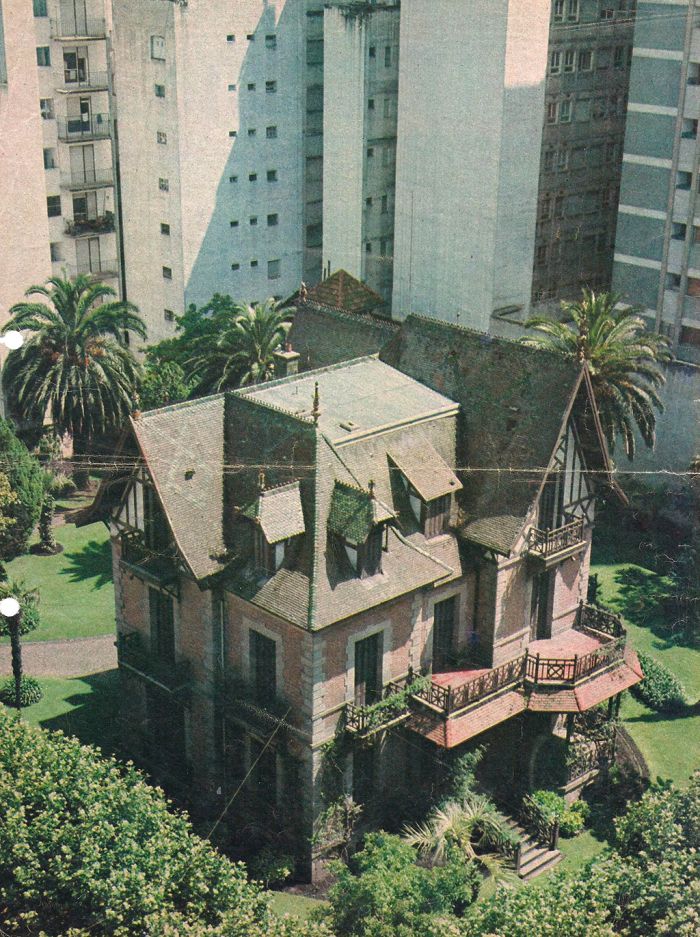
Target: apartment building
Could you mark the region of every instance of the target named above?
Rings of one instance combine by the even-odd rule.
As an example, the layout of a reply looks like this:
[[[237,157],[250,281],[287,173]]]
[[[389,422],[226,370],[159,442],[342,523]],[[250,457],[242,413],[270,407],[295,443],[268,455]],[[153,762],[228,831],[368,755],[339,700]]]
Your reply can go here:
[[[42,119],[42,147],[52,273],[59,276],[93,275],[119,291],[119,254],[117,244],[115,209],[115,185],[111,134],[108,29],[103,0],[34,0],[35,68],[38,76],[39,98],[36,104]]]
[[[4,1],[0,6],[0,168],[0,317],[0,327],[6,322],[12,305],[22,300],[26,289],[32,284],[44,282],[51,273],[47,200],[42,157],[42,124],[39,107],[39,84],[36,63],[35,29],[31,11],[27,14],[26,6]],[[0,364],[7,351],[4,345],[0,345]],[[2,410],[2,395],[0,391],[0,414]]]
[[[610,288],[632,46],[635,0],[552,0],[538,193],[534,264],[532,275],[532,302],[536,305],[546,301],[579,298],[583,286],[603,290]]]
[[[343,3],[326,6],[324,20],[325,71],[324,76],[324,172],[323,205],[324,270],[343,270],[360,279],[390,303],[393,279],[393,249],[399,60],[399,3],[350,5]]]
[[[427,319],[410,316],[381,352],[245,389],[136,415],[122,444],[134,471],[104,483],[93,506],[78,515],[79,524],[104,518],[112,534],[122,711],[126,743],[135,758],[166,783],[187,789],[194,810],[220,813],[228,803],[229,836],[250,848],[269,839],[294,852],[308,873],[314,856],[310,843],[315,822],[327,803],[345,791],[365,806],[365,822],[380,822],[387,807],[422,798],[444,754],[462,751],[474,739],[492,746],[505,785],[520,783],[532,740],[639,681],[639,666],[617,618],[585,605],[596,492],[614,485],[586,369],[573,373],[560,357]],[[509,742],[491,732],[506,725],[517,733]],[[290,352],[281,352],[280,372],[290,365]]]
[[[321,264],[323,4],[306,0],[245,0],[234,5],[223,0],[180,3],[169,0],[128,0],[114,4],[115,87],[119,101],[118,130],[127,294],[148,322],[150,342],[173,335],[175,316],[191,303],[204,303],[217,291],[248,302],[291,295],[303,278],[318,280]]]
[[[670,335],[677,356],[700,363],[700,252],[696,243],[700,238],[700,222],[697,217],[700,99],[700,20],[695,3],[682,2],[652,3],[639,0],[636,23],[615,252],[614,288],[622,294],[624,300],[643,309],[651,325]]]

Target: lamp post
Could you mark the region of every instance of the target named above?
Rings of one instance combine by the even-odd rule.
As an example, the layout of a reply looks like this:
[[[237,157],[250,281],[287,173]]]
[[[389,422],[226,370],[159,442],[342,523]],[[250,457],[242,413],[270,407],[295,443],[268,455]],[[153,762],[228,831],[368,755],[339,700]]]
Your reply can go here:
[[[12,670],[15,682],[15,704],[18,714],[21,708],[21,698],[22,666],[20,636],[21,618],[21,606],[15,597],[8,597],[0,601],[0,613],[6,618],[11,645]]]

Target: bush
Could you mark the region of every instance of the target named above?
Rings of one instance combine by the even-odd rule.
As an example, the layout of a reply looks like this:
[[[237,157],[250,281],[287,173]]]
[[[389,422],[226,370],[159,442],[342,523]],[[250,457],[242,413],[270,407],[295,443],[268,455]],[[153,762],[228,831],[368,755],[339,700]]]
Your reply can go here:
[[[9,597],[14,597],[19,601],[22,615],[21,620],[20,634],[23,635],[35,630],[40,625],[39,604],[38,592],[29,589],[23,581],[6,581],[0,582],[0,600]],[[5,635],[9,633],[6,626],[7,620],[0,615],[0,635]]]
[[[295,862],[293,857],[278,850],[269,845],[263,847],[253,860],[247,864],[252,878],[262,882],[266,889],[275,884],[280,884],[290,877],[294,870]]]
[[[53,461],[60,459],[62,453],[61,442],[58,436],[51,430],[42,434],[33,452],[42,462]]]
[[[582,800],[577,800],[566,808],[559,822],[561,835],[565,837],[572,837],[578,835],[583,829],[590,814],[590,807],[588,803]]]
[[[56,473],[52,478],[49,486],[50,494],[56,498],[69,496],[77,491],[75,481],[69,476],[63,473]]]
[[[26,551],[28,539],[38,520],[44,496],[45,481],[43,471],[38,461],[32,457],[24,444],[15,436],[9,423],[0,417],[0,463],[9,480],[11,491],[18,496],[15,502],[3,507],[3,514],[10,520],[9,524],[0,531],[0,558],[10,559],[19,554]]]
[[[39,683],[35,678],[23,675],[21,680],[20,701],[21,707],[25,708],[38,702],[43,698],[43,691]],[[15,682],[14,678],[9,678],[0,685],[0,701],[6,705],[10,706],[14,706],[15,702]]]
[[[560,835],[566,837],[574,836],[581,832],[590,813],[590,808],[588,804],[582,801],[576,801],[570,807],[562,796],[551,790],[537,790],[526,796],[523,801],[523,814],[525,819],[538,834],[546,838],[547,832],[558,821]]]
[[[4,806],[0,833],[0,901],[3,929],[11,933],[29,934],[122,937],[144,934],[154,937],[318,937],[328,933],[320,926],[275,919],[259,887],[247,881],[243,865],[231,863],[207,842],[195,836],[185,815],[171,811],[162,793],[146,784],[141,774],[130,766],[123,767],[60,733],[37,729],[0,711],[0,802]]]
[[[643,702],[652,709],[661,712],[676,712],[684,708],[686,704],[686,699],[684,689],[673,673],[653,658],[643,653],[639,653],[639,659],[645,678],[638,684],[632,688],[632,692]]]

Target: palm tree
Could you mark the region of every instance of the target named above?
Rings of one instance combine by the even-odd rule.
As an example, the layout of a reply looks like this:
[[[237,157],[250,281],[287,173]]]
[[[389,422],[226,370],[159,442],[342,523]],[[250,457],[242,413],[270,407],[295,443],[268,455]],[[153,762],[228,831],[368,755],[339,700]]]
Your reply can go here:
[[[146,327],[133,304],[118,300],[112,288],[80,274],[74,281],[52,276],[44,286],[31,286],[26,294],[28,299],[10,308],[12,316],[2,331],[17,330],[30,333],[22,347],[9,355],[3,371],[4,389],[24,420],[43,420],[48,413],[58,434],[72,435],[76,454],[85,454],[93,436],[119,427],[132,409],[142,370],[128,347],[128,333],[146,338]],[[86,482],[87,472],[76,473],[76,481]],[[47,302],[29,300],[35,296],[43,297]]]
[[[621,297],[610,293],[598,293],[585,289],[580,302],[561,302],[562,310],[573,325],[548,316],[534,316],[525,325],[542,334],[522,337],[521,342],[526,346],[557,351],[576,361],[587,362],[605,435],[611,450],[617,437],[621,437],[627,457],[632,460],[635,449],[635,425],[648,448],[654,445],[656,421],[655,410],[662,412],[664,407],[656,390],[666,382],[661,364],[672,359],[667,337],[647,330],[645,322],[633,308],[617,308]]]
[[[274,352],[285,342],[295,310],[291,307],[283,308],[271,298],[263,303],[251,305],[237,304],[218,313],[221,329],[204,335],[197,341],[194,353],[185,363],[189,378],[196,382],[198,391],[215,392],[248,384],[256,384],[271,379],[274,375]]]
[[[473,792],[468,792],[459,800],[449,801],[433,808],[425,823],[417,827],[407,827],[404,831],[404,839],[418,850],[420,854],[436,863],[442,863],[450,851],[455,849],[462,853],[466,859],[478,862],[493,880],[509,881],[513,877],[511,871],[506,869],[502,856],[514,845],[514,836],[506,821],[487,796]]]

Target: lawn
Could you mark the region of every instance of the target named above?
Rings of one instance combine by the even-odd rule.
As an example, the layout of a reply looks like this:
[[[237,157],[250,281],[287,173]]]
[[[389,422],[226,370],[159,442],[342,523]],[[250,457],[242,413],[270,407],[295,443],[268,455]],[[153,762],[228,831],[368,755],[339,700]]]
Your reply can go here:
[[[301,895],[290,893],[277,891],[269,892],[272,908],[275,913],[281,916],[287,914],[304,920],[309,919],[313,911],[326,903],[318,899],[311,898]]]
[[[114,629],[115,616],[111,553],[108,531],[103,524],[97,523],[78,529],[72,523],[55,527],[56,540],[64,547],[64,551],[54,556],[45,556],[28,553],[6,564],[10,579],[23,579],[30,586],[39,588],[40,597],[41,627],[28,638],[33,641],[86,637],[111,633]]]

